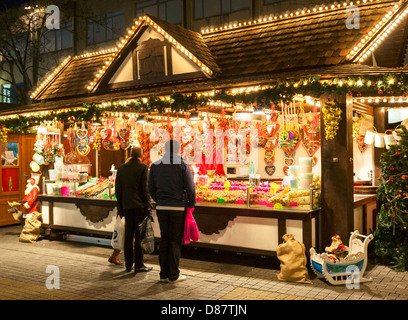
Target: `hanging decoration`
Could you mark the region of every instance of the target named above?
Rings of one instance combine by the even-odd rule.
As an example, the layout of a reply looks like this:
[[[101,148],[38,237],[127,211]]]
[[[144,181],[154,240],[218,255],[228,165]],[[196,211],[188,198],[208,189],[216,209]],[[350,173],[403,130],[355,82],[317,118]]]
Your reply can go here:
[[[276,169],[277,168],[273,165],[267,166],[269,165],[265,166],[265,172],[270,176],[271,176],[275,173]]]
[[[301,135],[298,129],[298,118],[295,109],[295,104],[290,102],[284,104],[282,103],[282,116],[283,124],[282,129],[279,135],[279,141],[278,143],[279,147],[284,153],[287,158],[294,158],[297,149],[301,140]]]
[[[316,153],[319,148],[321,144],[321,136],[320,125],[315,126],[311,124],[308,120],[305,124],[301,126],[302,138],[302,144],[308,155],[311,157]]]
[[[101,147],[101,137],[100,132],[97,128],[96,131],[96,135],[95,133],[96,137],[95,140],[93,144],[93,149],[97,151],[99,151]]]
[[[301,112],[299,118],[300,127],[302,138],[302,144],[308,155],[312,158],[319,148],[321,144],[320,116],[320,114],[317,110],[317,100],[315,100],[313,106],[313,112],[305,113],[304,114],[303,101],[301,101],[301,108],[300,106]]]
[[[361,124],[361,118],[359,114],[358,116],[354,117],[353,115],[353,140],[356,140],[359,135]]]
[[[146,132],[143,129],[139,130],[138,135],[137,134],[139,144],[143,151],[143,153],[140,159],[141,161],[142,162],[148,165],[150,165],[150,151],[153,146],[153,144],[150,140],[150,136],[153,132]]]
[[[326,140],[333,140],[335,137],[339,128],[339,123],[342,118],[341,119],[341,114],[342,112],[340,108],[335,101],[332,101],[329,99],[322,108],[323,119],[325,127],[325,136]]]
[[[89,122],[94,118],[98,119],[105,112],[126,112],[135,113],[142,112],[146,113],[155,112],[162,113],[167,109],[176,112],[187,111],[193,108],[205,107],[210,101],[219,101],[233,106],[239,103],[247,105],[260,105],[265,107],[273,105],[278,106],[281,100],[285,102],[291,101],[297,95],[319,97],[324,93],[342,95],[347,94],[357,96],[383,96],[384,98],[392,96],[407,96],[408,73],[393,74],[389,73],[375,76],[355,76],[343,78],[321,79],[317,76],[310,76],[297,80],[279,80],[272,82],[268,85],[259,86],[251,90],[236,90],[230,93],[223,90],[212,90],[210,94],[183,94],[174,92],[167,98],[153,96],[135,99],[124,103],[117,101],[112,101],[100,104],[83,104],[82,107],[67,109],[62,112],[50,111],[26,115],[10,115],[0,118],[0,126],[4,125],[12,132],[22,132],[44,121],[55,120],[61,122],[68,122],[72,119]]]
[[[82,122],[82,126],[81,128],[76,130],[76,147],[77,151],[80,155],[85,156],[90,152],[90,145],[89,136],[88,138],[89,133],[85,126],[84,122]]]
[[[364,142],[365,137],[364,135],[361,135],[357,136],[355,140],[357,144],[358,148],[361,153],[364,153],[365,150],[367,150],[368,146],[369,145]]]
[[[7,129],[5,125],[2,125],[0,128],[0,142],[5,142],[3,143],[7,142],[7,134],[9,130]]]
[[[130,129],[129,129],[127,121],[123,121],[123,125],[122,128],[119,129],[118,133],[120,142],[120,146],[123,150],[127,150],[130,146],[130,138],[129,140],[130,134]]]
[[[116,122],[114,119],[108,119],[105,124],[105,129],[101,130],[102,145],[106,151],[116,151],[120,149],[120,142],[118,138],[117,139]]]

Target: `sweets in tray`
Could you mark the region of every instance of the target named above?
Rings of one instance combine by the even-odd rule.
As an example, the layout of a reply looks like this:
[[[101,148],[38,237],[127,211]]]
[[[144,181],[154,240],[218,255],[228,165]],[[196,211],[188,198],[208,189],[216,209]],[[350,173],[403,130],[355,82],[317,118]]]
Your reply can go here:
[[[77,196],[80,196],[96,198],[103,198],[105,193],[106,195],[109,191],[109,180],[106,178],[99,178],[101,179],[87,181],[89,182],[77,188],[76,193]],[[112,195],[114,191],[114,190],[113,186],[111,189]]]
[[[306,209],[310,208],[310,189],[296,189],[284,188],[278,183],[270,182],[272,183],[265,182],[254,188],[249,187],[250,205],[261,206],[278,209],[283,208],[293,208]],[[247,182],[233,182],[228,181],[217,183],[210,183],[205,186],[201,185],[196,187],[196,194],[197,202],[211,202],[243,205],[247,205]],[[320,207],[320,197],[319,192],[313,192],[313,208]],[[313,185],[319,189],[320,186],[318,179],[314,179]]]

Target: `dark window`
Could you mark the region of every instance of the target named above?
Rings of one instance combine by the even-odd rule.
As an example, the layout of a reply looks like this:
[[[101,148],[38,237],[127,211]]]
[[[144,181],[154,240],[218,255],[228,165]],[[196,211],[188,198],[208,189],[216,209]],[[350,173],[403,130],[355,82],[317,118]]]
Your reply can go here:
[[[207,18],[220,15],[227,14],[237,11],[248,9],[250,8],[250,0],[194,0],[194,14],[195,14],[194,18],[197,19]]]
[[[60,29],[45,29],[44,36],[43,35],[42,40],[41,53],[50,52],[66,49],[72,47],[72,22],[68,21],[60,24]]]
[[[125,31],[125,18],[124,9],[112,12],[101,15],[88,20],[88,44],[93,44],[119,39],[119,37],[124,35]]]
[[[1,85],[1,101],[4,103],[18,103],[19,101],[19,97],[17,92],[15,88],[10,84],[5,84]],[[20,90],[23,86],[23,83],[18,83],[17,85]]]
[[[182,8],[180,0],[152,0],[140,2],[136,4],[136,16],[138,17],[144,14],[149,14],[151,15],[175,24],[181,24],[182,16]]]
[[[265,5],[272,4],[283,1],[281,0],[264,0],[264,3]]]

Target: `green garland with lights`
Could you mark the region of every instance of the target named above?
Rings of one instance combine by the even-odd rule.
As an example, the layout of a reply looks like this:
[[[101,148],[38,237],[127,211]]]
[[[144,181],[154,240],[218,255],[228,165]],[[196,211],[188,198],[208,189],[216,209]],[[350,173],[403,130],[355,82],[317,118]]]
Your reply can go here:
[[[143,112],[148,113],[157,112],[161,114],[167,109],[177,112],[186,111],[204,106],[210,101],[221,101],[228,104],[235,105],[239,103],[252,106],[256,109],[269,108],[274,105],[278,106],[281,101],[286,102],[291,101],[297,95],[320,97],[323,93],[342,95],[346,94],[357,97],[364,95],[377,96],[408,96],[408,74],[402,72],[398,74],[386,74],[378,76],[361,76],[342,78],[334,78],[322,81],[319,76],[309,76],[298,81],[292,80],[282,80],[271,82],[266,89],[259,87],[259,89],[232,94],[222,90],[215,90],[213,95],[171,93],[170,99],[162,99],[156,96],[152,96],[145,98],[140,98],[127,104],[119,103],[119,101],[112,101],[105,107],[99,104],[83,104],[82,108],[76,108],[63,112],[51,111],[46,114],[40,112],[33,116],[27,117],[21,115],[12,118],[0,119],[0,126],[4,126],[11,132],[27,132],[28,128],[38,125],[42,122],[55,120],[63,122],[78,121],[90,122],[92,119],[99,118],[106,112]]]

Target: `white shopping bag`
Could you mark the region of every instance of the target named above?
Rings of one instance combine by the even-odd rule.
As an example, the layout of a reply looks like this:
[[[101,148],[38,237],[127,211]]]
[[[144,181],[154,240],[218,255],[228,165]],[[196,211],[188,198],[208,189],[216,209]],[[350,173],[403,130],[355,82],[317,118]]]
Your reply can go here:
[[[125,217],[121,218],[117,216],[112,237],[111,244],[114,250],[115,249],[122,250],[124,249],[125,229]]]

